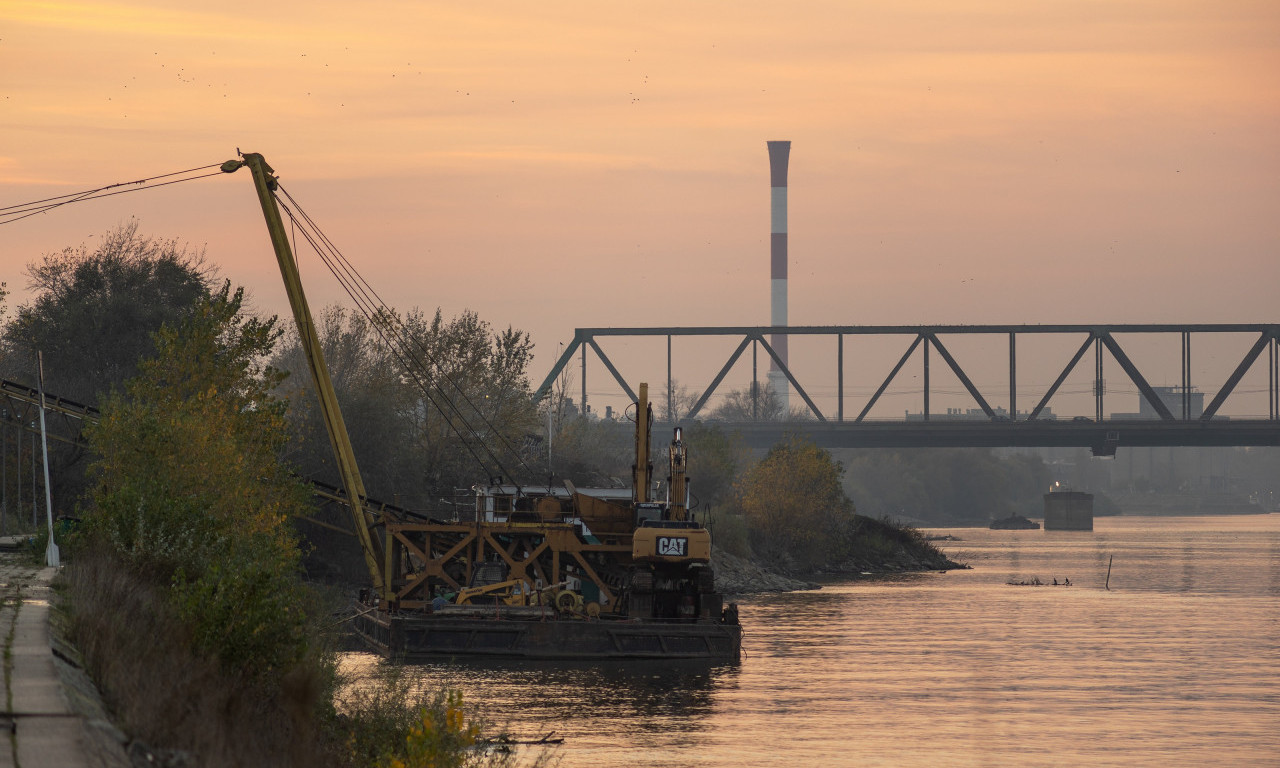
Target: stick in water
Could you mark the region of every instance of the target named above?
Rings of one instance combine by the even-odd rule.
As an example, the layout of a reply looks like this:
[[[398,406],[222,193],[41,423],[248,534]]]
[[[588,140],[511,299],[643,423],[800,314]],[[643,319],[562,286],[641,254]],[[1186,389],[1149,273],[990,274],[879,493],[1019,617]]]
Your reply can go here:
[[[1114,555],[1112,555],[1109,560],[1108,569],[1105,588],[1109,591],[1109,581],[1111,570],[1112,563],[1114,559]]]

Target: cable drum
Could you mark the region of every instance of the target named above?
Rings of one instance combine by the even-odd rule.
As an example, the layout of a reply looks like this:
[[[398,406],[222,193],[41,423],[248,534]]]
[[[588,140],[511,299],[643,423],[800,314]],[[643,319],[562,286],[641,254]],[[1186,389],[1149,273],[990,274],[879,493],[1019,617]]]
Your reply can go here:
[[[581,612],[582,606],[582,597],[576,593],[568,591],[561,591],[554,597],[554,604],[557,610],[564,612],[570,612],[572,611]]]

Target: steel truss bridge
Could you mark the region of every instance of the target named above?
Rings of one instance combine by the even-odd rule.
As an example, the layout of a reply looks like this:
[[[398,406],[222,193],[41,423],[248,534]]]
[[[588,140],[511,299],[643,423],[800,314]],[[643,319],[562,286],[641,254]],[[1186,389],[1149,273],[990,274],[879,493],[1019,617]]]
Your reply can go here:
[[[802,432],[824,447],[1088,447],[1097,455],[1113,455],[1120,446],[1280,446],[1280,324],[1117,324],[1109,325],[982,325],[580,328],[535,393],[535,401],[544,398],[577,353],[581,358],[582,403],[586,402],[588,349],[633,402],[636,395],[600,343],[621,337],[667,339],[668,394],[672,385],[671,340],[676,337],[726,337],[739,342],[683,419],[694,421],[747,350],[751,348],[752,382],[759,381],[757,370],[760,350],[779,369],[808,410],[809,421],[738,421],[732,426],[754,447],[770,446],[788,432]],[[816,336],[829,338],[835,357],[836,408],[834,414],[823,413],[806,390],[817,384],[801,380],[783,361],[769,340],[776,336]],[[845,337],[878,337],[902,340],[904,351],[868,400],[845,409]],[[1039,394],[1035,407],[1024,415],[1017,409],[1019,342],[1042,346],[1050,336],[1080,342],[1051,386]],[[988,338],[1008,346],[1007,390],[1008,410],[1000,407],[994,393],[980,389],[943,340],[963,336]],[[1178,337],[1182,375],[1176,404],[1162,398],[1117,339],[1134,335],[1166,340]],[[922,368],[922,407],[918,419],[897,421],[868,420],[869,413],[919,349]],[[1095,418],[1053,419],[1045,409],[1089,351],[1093,350]],[[1255,339],[1224,381],[1192,382],[1192,338],[1216,350],[1227,333]],[[985,418],[955,420],[930,411],[932,354],[959,380]],[[1104,368],[1107,353],[1137,390],[1153,416],[1149,418],[1106,418],[1103,410]],[[1227,418],[1219,413],[1245,375],[1263,358],[1268,373],[1267,418]],[[1193,391],[1210,399],[1202,410],[1193,406]]]

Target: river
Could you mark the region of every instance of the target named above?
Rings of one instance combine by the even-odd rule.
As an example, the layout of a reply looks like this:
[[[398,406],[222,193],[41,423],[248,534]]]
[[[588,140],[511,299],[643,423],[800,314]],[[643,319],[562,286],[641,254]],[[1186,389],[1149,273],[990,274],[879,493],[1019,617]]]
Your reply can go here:
[[[946,553],[972,566],[970,570],[831,584],[817,591],[749,597],[740,601],[745,657],[738,665],[429,664],[414,668],[428,684],[455,686],[490,719],[527,738],[553,731],[566,742],[558,751],[563,768],[621,768],[625,766],[893,766],[897,768],[1075,766],[1280,766],[1280,514],[1230,517],[1098,517],[1093,532],[930,530],[959,540],[937,542]],[[355,653],[347,661],[356,668],[378,662],[370,656]],[[1038,578],[1051,586],[1011,586]]]

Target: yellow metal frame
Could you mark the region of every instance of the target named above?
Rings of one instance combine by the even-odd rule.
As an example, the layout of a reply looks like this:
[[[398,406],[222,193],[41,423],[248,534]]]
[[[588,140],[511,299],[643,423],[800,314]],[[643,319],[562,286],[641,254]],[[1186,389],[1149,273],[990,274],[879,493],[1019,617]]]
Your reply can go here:
[[[389,585],[388,608],[415,609],[429,605],[437,588],[458,591],[464,589],[473,576],[476,564],[484,562],[493,554],[508,566],[507,580],[550,585],[566,581],[570,576],[595,584],[607,606],[605,613],[620,610],[617,585],[601,575],[591,561],[591,554],[607,553],[622,566],[629,565],[632,547],[629,535],[610,538],[614,543],[591,544],[579,538],[575,525],[568,523],[535,523],[481,522],[477,523],[390,523],[386,525],[387,548],[391,555],[386,561],[385,582]],[[565,566],[573,566],[578,573],[570,574]]]

